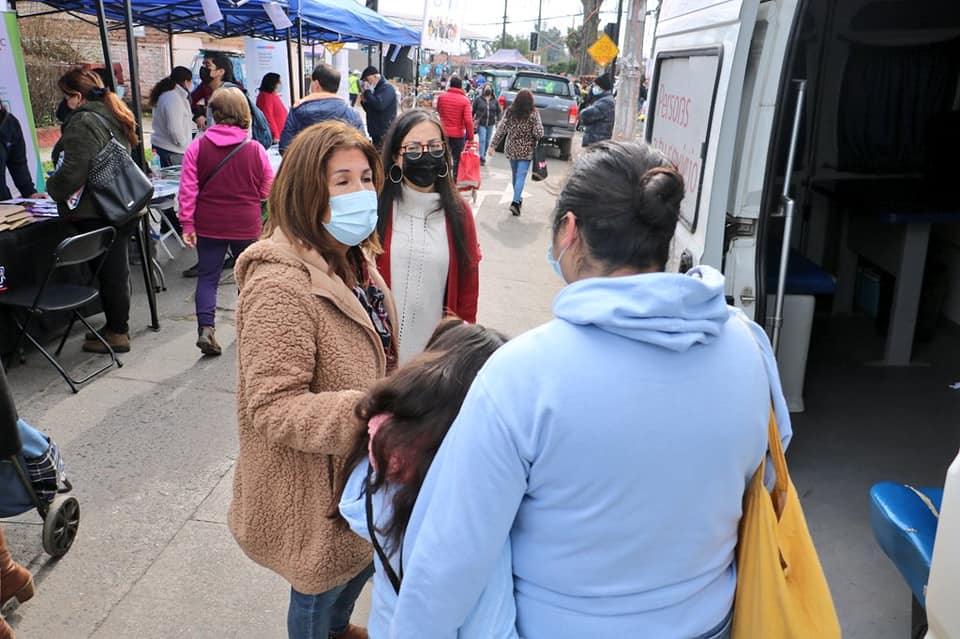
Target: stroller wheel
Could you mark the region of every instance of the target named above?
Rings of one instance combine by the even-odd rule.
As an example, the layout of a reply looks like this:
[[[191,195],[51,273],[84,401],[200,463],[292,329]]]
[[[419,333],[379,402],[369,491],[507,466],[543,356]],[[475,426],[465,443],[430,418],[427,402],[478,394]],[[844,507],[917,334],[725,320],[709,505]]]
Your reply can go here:
[[[42,541],[44,550],[53,557],[61,557],[68,552],[77,534],[80,518],[80,509],[78,500],[74,496],[58,494],[51,503],[43,527],[43,536]]]

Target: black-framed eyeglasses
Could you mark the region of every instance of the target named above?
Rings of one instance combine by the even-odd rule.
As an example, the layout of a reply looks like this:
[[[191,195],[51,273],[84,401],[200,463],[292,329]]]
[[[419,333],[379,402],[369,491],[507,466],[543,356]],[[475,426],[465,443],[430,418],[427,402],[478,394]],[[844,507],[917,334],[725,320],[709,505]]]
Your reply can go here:
[[[445,144],[441,141],[435,141],[427,144],[415,143],[410,143],[402,147],[403,154],[412,160],[416,160],[420,158],[424,151],[435,158],[443,157],[445,153]]]

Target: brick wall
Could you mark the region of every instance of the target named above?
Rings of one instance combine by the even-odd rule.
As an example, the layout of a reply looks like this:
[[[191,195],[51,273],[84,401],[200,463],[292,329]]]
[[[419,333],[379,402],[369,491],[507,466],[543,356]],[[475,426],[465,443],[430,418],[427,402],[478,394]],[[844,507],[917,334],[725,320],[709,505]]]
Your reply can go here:
[[[57,38],[67,42],[80,56],[78,60],[60,60],[64,63],[103,63],[103,58],[98,26],[64,12],[46,16],[21,18],[19,23],[25,39],[30,37]],[[167,34],[147,27],[143,38],[135,38],[141,93],[145,101],[154,84],[170,73],[168,39]],[[129,79],[129,68],[124,30],[115,30],[108,33],[112,61],[121,65],[128,93],[130,92]],[[33,2],[17,2],[17,11],[20,16],[49,11],[49,6]]]

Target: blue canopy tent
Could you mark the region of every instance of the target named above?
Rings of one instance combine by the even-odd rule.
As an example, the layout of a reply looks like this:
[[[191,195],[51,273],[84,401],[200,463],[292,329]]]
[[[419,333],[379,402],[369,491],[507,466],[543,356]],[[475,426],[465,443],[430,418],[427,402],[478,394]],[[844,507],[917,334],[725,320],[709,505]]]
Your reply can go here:
[[[290,11],[291,19],[295,19],[298,35],[298,59],[302,65],[302,47],[305,30],[323,29],[336,33],[339,37],[334,39],[346,42],[355,41],[381,45],[387,43],[403,46],[420,44],[420,33],[385,17],[352,0],[290,0]],[[304,74],[301,66],[299,76],[303,82]],[[306,88],[301,84],[301,93]]]
[[[420,33],[393,20],[389,19],[353,0],[289,0],[291,18],[296,15],[302,20],[306,34],[308,29],[323,29],[342,35],[344,41],[363,41],[371,43],[388,43],[403,46],[417,46],[420,42]]]
[[[287,30],[275,27],[263,7],[269,0],[251,0],[237,3],[228,0],[219,4],[224,19],[213,24],[207,25],[199,0],[131,0],[131,11],[134,25],[148,26],[171,34],[203,32],[219,37],[247,36],[277,40],[287,40]],[[403,45],[419,43],[419,34],[406,26],[384,17],[351,0],[309,0],[288,2],[281,0],[278,3],[294,22],[299,14],[303,19],[302,35],[305,42],[324,42],[337,41],[375,44],[386,42]],[[64,11],[117,21],[117,25],[108,28],[125,28],[127,20],[126,0],[54,0],[43,0],[56,11],[34,13],[20,16],[24,18]]]

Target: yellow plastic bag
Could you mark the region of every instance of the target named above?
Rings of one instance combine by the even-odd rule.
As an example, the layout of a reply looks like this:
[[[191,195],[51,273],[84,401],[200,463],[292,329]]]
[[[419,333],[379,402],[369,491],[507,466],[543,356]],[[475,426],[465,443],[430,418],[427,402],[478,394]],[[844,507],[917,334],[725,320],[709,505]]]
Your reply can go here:
[[[767,491],[763,482],[766,456],[749,485],[744,498],[744,510],[740,524],[737,551],[737,579],[732,632],[732,639],[832,639],[841,637],[841,630],[827,582],[807,527],[796,491],[789,476],[775,417],[771,410],[769,425],[769,451],[776,474],[776,483],[772,494]]]

